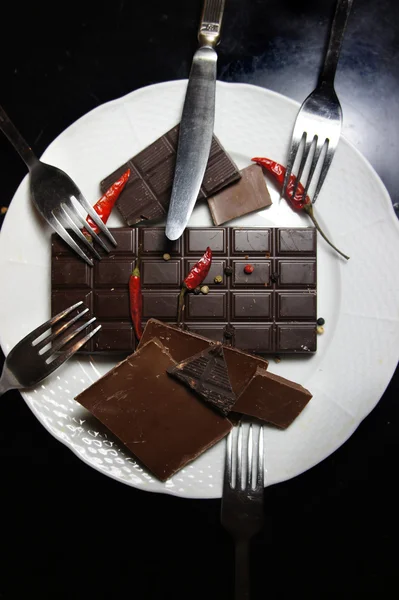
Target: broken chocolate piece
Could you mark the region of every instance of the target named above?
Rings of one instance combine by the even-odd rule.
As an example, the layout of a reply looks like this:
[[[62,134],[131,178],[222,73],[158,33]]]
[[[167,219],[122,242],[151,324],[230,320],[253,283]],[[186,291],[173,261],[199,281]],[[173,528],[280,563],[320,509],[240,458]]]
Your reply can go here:
[[[254,417],[272,424],[283,429],[287,428],[303,410],[312,397],[312,394],[305,388],[300,385],[258,367],[255,373],[240,396],[234,406],[234,412]]]
[[[240,171],[241,179],[237,182],[227,187],[208,199],[208,204],[214,224],[219,225],[252,212],[264,209],[271,205],[272,203],[261,168],[257,165],[251,165]]]
[[[126,359],[75,398],[118,437],[121,441],[154,475],[163,481],[167,479],[225,436],[232,428],[230,421],[211,410],[186,387],[167,375],[166,371],[175,364],[169,353],[159,340],[153,339],[140,347],[136,353]]]
[[[128,225],[133,225],[142,221],[160,219],[166,216],[169,204],[174,176],[179,126],[176,126],[128,161],[100,183],[103,194],[128,168],[132,171],[130,177],[116,204],[117,208]],[[209,159],[199,194],[198,199],[205,199],[224,187],[238,180],[240,176],[238,169],[215,136],[213,136]]]
[[[175,362],[180,362],[210,347],[214,344],[210,339],[182,330],[176,327],[159,321],[155,319],[150,319],[147,323],[138,347],[140,348],[144,344],[155,337],[160,339],[163,344],[168,350]],[[256,371],[257,366],[267,370],[268,365],[267,361],[257,356],[251,355],[236,349],[223,346],[224,353],[233,392],[238,397]]]
[[[230,412],[235,402],[236,398],[232,388],[224,355],[222,344],[215,344],[215,345],[183,361],[168,369],[168,373],[173,376],[182,381],[192,389],[207,402],[211,404],[225,416]]]

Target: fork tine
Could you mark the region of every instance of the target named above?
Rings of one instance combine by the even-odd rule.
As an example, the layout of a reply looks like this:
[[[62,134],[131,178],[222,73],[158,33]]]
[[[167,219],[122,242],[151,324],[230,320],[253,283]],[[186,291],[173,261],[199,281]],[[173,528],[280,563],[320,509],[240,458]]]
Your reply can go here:
[[[62,239],[82,258],[91,266],[93,266],[93,262],[81,249],[59,221],[56,216],[52,212],[52,219],[47,220],[49,223]]]
[[[87,230],[95,241],[103,248],[105,252],[110,253],[111,250],[98,235],[94,230],[91,225],[87,222],[85,216],[82,215],[79,209],[83,207],[78,203],[74,205],[71,199],[67,199],[69,203],[67,205],[70,211],[72,212],[74,217],[80,221],[81,227]]]
[[[35,340],[41,336],[55,324],[66,316],[74,310],[83,304],[83,301],[80,301],[75,304],[65,309],[42,324],[35,329],[26,336],[18,343],[27,342],[31,342],[35,346]]]
[[[253,458],[253,430],[252,423],[249,428],[248,438],[247,451],[247,487],[251,489],[252,487],[252,480]]]
[[[233,486],[232,475],[232,442],[234,429],[233,428],[227,436],[226,445],[225,467],[224,470],[224,488]]]
[[[323,184],[332,161],[334,154],[334,148],[330,146],[330,142],[326,139],[327,146],[327,150],[324,159],[318,182],[312,200],[312,204],[314,204],[317,198],[321,188]]]
[[[70,349],[59,355],[53,360],[47,364],[47,374],[46,376],[50,374],[65,362],[72,356],[86,343],[101,329],[101,325],[98,325],[93,331],[88,334],[83,338],[75,343]]]
[[[80,194],[79,197],[75,197],[76,199],[82,206],[85,210],[100,229],[116,247],[117,243],[115,239],[94,209],[82,194]]]
[[[316,143],[316,147],[313,156],[308,176],[307,181],[304,187],[304,191],[302,197],[302,201],[304,202],[316,168],[318,162],[322,151],[326,142],[326,140],[321,144],[319,144],[317,139]]]
[[[292,196],[294,199],[297,192],[298,186],[301,180],[302,176],[310,151],[315,139],[317,144],[317,138],[316,134],[310,141],[306,133],[304,133],[305,145],[304,149],[297,174],[292,192]]]
[[[58,351],[82,331],[85,329],[95,321],[96,321],[96,317],[93,317],[84,323],[76,329],[65,335],[61,337],[57,336],[57,340],[52,344],[51,348],[41,356],[46,357],[46,363],[49,357]]]
[[[111,250],[98,235],[94,230],[90,224],[85,220],[84,222],[84,226],[85,228],[96,242],[109,254]]]
[[[264,485],[264,431],[263,426],[260,426],[259,432],[258,445],[258,458],[257,462],[256,483],[257,488],[261,487],[263,491]]]
[[[40,342],[31,344],[36,347],[39,352],[44,347],[47,345],[54,339],[62,333],[89,311],[87,307],[86,309],[76,315],[70,320],[66,323],[62,324],[59,328]]]
[[[242,426],[241,422],[238,427],[237,444],[236,443],[237,450],[236,471],[236,475],[235,488],[241,491],[243,480],[243,454],[242,450],[243,450],[242,444],[243,440]]]
[[[292,173],[292,169],[294,165],[295,161],[302,139],[303,139],[303,134],[299,139],[296,135],[295,128],[294,126],[294,132],[291,147],[287,164],[286,169],[281,196],[284,197],[286,193],[289,180]]]
[[[97,259],[101,260],[101,256],[94,247],[87,239],[83,234],[81,230],[78,228],[73,220],[72,215],[77,215],[64,203],[62,203],[59,210],[63,212],[63,216],[67,221],[70,227],[77,236],[90,250],[94,255]]]

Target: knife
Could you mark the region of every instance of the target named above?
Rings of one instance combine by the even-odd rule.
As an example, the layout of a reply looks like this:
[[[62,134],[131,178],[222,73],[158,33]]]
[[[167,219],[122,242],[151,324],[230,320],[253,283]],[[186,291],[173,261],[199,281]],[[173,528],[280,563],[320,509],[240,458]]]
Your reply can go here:
[[[191,69],[181,118],[174,179],[166,226],[166,236],[171,240],[179,239],[188,223],[199,193],[210,153],[214,123],[217,55],[215,48],[219,41],[225,0],[205,0],[198,35],[199,47],[194,56]]]

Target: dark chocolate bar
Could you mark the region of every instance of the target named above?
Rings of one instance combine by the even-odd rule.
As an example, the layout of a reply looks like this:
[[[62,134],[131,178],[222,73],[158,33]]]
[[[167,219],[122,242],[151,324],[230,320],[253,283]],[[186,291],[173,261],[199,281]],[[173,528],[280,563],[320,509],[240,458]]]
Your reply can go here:
[[[236,400],[231,384],[222,345],[217,343],[215,345],[169,368],[168,373],[183,382],[196,392],[200,397],[213,406],[225,416],[230,412]]]
[[[129,168],[131,172],[128,182],[118,199],[116,205],[123,218],[128,225],[133,225],[143,221],[161,219],[166,216],[170,199],[174,175],[179,127],[176,126],[128,161],[103,180],[100,185],[103,193]],[[238,169],[215,136],[213,138],[209,158],[198,200],[207,198],[219,190],[240,178]]]
[[[111,229],[119,245],[92,268],[81,261],[57,235],[52,237],[52,315],[57,313],[81,298],[102,326],[101,332],[84,348],[86,353],[130,354],[134,349],[135,343],[129,308],[128,281],[135,264],[138,248],[141,248],[141,271],[143,303],[143,324],[152,317],[171,323],[176,323],[178,298],[181,282],[209,245],[213,252],[212,266],[204,282],[210,289],[208,295],[189,293],[186,297],[181,326],[187,330],[238,348],[260,354],[300,353],[307,354],[316,351],[316,232],[314,228],[188,228],[179,240],[171,243],[165,237],[163,228],[141,227],[137,229],[124,228]],[[245,271],[246,264],[253,266],[253,272],[248,275]],[[216,275],[223,280],[219,283],[213,283]],[[170,254],[170,261],[163,258],[165,253]]]
[[[175,364],[168,351],[156,338],[143,345],[135,354],[119,364],[75,398],[116,435],[137,458],[162,481],[167,479],[226,435],[232,428],[231,422],[210,409],[188,388],[166,374],[167,369]]]

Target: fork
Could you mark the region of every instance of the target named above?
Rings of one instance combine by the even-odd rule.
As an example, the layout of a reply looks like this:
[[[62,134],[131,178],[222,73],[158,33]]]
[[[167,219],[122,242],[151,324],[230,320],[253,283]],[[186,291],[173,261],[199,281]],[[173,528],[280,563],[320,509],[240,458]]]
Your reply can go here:
[[[324,62],[317,86],[313,92],[304,101],[299,111],[295,122],[281,197],[285,195],[297,154],[300,161],[292,196],[295,197],[297,186],[301,179],[307,162],[310,157],[310,165],[303,193],[302,200],[304,201],[323,150],[324,148],[324,158],[320,163],[320,172],[313,196],[312,203],[316,201],[332,161],[340,138],[342,123],[342,109],[334,88],[334,80],[345,30],[353,0],[338,0],[331,28],[330,37]],[[301,145],[303,149],[302,157],[298,151]]]
[[[58,168],[40,161],[14,125],[2,107],[0,105],[0,128],[9,140],[26,164],[30,173],[30,191],[32,200],[39,212],[46,221],[73,250],[92,267],[94,262],[86,255],[66,229],[63,223],[65,223],[98,260],[102,258],[90,242],[86,238],[79,227],[84,227],[106,252],[111,251],[86,220],[78,208],[78,204],[88,213],[95,223],[111,242],[116,246],[116,241],[96,212],[83,195],[75,183],[65,172]]]
[[[89,333],[61,352],[63,347],[95,321],[94,317],[70,332],[64,335],[65,331],[86,313],[90,310],[87,308],[76,315],[67,322],[60,325],[55,331],[43,338],[44,334],[52,327],[58,323],[66,316],[83,304],[82,300],[66,309],[35,329],[20,341],[10,352],[6,358],[0,380],[0,396],[11,389],[18,389],[31,387],[48,376],[72,356],[101,329],[101,324]],[[51,344],[50,348],[46,347]]]
[[[249,599],[250,586],[249,569],[249,543],[251,538],[262,529],[264,520],[263,507],[264,481],[264,455],[263,432],[262,426],[246,425],[241,424],[230,432],[226,444],[226,455],[221,512],[221,522],[223,526],[235,540],[235,600]],[[258,428],[257,444],[253,443]]]

